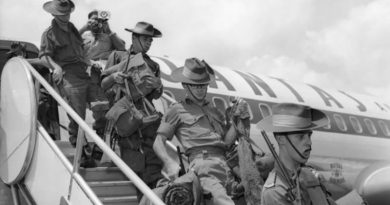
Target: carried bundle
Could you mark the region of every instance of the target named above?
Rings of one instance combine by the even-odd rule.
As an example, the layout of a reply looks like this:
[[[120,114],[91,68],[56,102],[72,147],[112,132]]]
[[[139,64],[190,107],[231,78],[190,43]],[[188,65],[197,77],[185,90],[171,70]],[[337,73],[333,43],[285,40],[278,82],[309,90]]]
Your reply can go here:
[[[154,189],[153,191],[163,200],[166,205],[201,205],[203,201],[203,194],[199,179],[195,172],[190,171],[172,182],[169,182],[162,186]],[[141,201],[139,205],[149,205],[152,203],[144,196]]]
[[[240,184],[244,189],[244,194],[247,205],[256,205],[261,203],[261,193],[264,182],[259,171],[255,161],[256,155],[252,147],[252,141],[249,136],[250,130],[250,118],[248,104],[244,103],[242,99],[234,99],[233,101],[234,105],[231,109],[230,117],[232,117],[232,123],[235,127],[237,132],[238,143],[236,149],[236,153],[234,157],[238,161]]]

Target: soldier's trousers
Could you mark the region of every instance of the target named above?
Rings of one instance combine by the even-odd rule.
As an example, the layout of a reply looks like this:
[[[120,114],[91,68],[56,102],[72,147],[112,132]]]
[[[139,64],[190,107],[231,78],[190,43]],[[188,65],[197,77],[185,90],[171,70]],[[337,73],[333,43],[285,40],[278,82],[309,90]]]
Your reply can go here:
[[[100,134],[104,132],[104,128],[106,123],[105,114],[108,109],[108,101],[103,92],[101,88],[96,83],[92,82],[88,75],[83,76],[79,76],[67,73],[65,73],[63,79],[62,83],[59,87],[63,89],[62,95],[66,98],[69,104],[82,119],[85,119],[87,103],[90,103],[92,112],[95,120],[93,128]],[[69,116],[70,123],[68,129],[70,142],[75,146],[78,130],[78,124]]]
[[[228,175],[229,169],[223,156],[211,156],[205,157],[199,154],[199,157],[195,157],[190,163],[189,168],[194,170],[198,175],[200,179],[201,185],[204,191],[212,194],[211,203],[213,205],[234,205],[234,201],[227,194],[225,187],[225,183]]]
[[[163,163],[155,153],[153,149],[154,138],[147,137],[141,140],[139,139],[137,134],[134,134],[133,136],[120,138],[118,144],[120,148],[121,157],[126,164],[151,188],[155,188],[157,181],[163,177],[161,171],[163,167]],[[139,190],[137,193],[137,197],[139,201],[142,197],[142,194]]]

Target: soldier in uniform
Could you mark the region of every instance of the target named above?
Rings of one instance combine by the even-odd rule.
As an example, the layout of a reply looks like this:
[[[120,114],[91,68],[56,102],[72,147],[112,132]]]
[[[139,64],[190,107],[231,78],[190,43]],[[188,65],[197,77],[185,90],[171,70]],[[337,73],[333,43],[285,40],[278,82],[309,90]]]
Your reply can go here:
[[[311,137],[313,129],[326,126],[329,122],[325,114],[319,110],[302,105],[290,103],[280,103],[272,107],[272,115],[265,118],[257,124],[258,128],[267,132],[273,132],[276,140],[279,146],[279,153],[278,157],[282,167],[276,163],[274,168],[269,175],[264,185],[262,193],[262,205],[290,205],[294,204],[311,205],[331,205],[336,204],[329,195],[322,183],[322,178],[314,169],[304,166],[310,156],[312,142]],[[270,149],[274,149],[272,146]]]
[[[119,135],[118,144],[120,148],[121,157],[128,166],[132,168],[149,187],[154,188],[158,180],[162,178],[161,171],[163,165],[161,161],[155,154],[152,147],[156,136],[156,132],[161,120],[160,116],[152,119],[146,124],[144,117],[142,124],[135,124],[135,119],[137,114],[151,112],[154,108],[151,100],[159,98],[162,94],[163,87],[161,81],[159,65],[150,58],[146,53],[150,49],[153,39],[162,36],[162,33],[151,24],[144,22],[138,22],[134,29],[125,29],[132,33],[132,44],[128,52],[120,52],[123,58],[114,65],[104,70],[102,74],[102,86],[111,101],[112,106],[106,115],[107,119],[110,120],[109,124],[113,123],[117,134]],[[138,192],[138,199],[140,200],[142,196],[142,192]],[[149,102],[150,107],[144,107]]]
[[[178,177],[179,167],[175,161],[169,157],[165,144],[166,140],[171,140],[174,135],[177,137],[189,159],[190,164],[188,168],[194,171],[199,176],[202,188],[207,193],[211,193],[212,197],[211,200],[214,205],[234,205],[233,201],[227,194],[225,187],[228,174],[230,170],[227,165],[225,155],[227,148],[235,141],[236,133],[234,126],[226,127],[224,115],[219,110],[206,100],[207,88],[210,82],[214,81],[214,71],[209,67],[205,61],[201,61],[196,58],[191,58],[186,60],[184,66],[173,71],[171,77],[174,81],[181,82],[185,90],[186,96],[185,100],[179,103],[172,104],[168,111],[164,115],[155,141],[153,147],[157,155],[161,158],[165,165],[168,176],[172,179]],[[242,100],[240,106],[247,106],[246,102]],[[246,109],[236,109],[240,111]]]
[[[114,85],[119,82],[122,83],[124,78],[126,77],[123,73],[123,67],[125,67],[126,62],[128,58],[131,58],[137,54],[141,53],[144,59],[153,71],[157,77],[160,77],[159,65],[150,58],[147,53],[151,47],[154,38],[158,38],[162,37],[162,33],[151,24],[146,22],[138,22],[134,29],[130,29],[126,28],[125,30],[132,33],[132,44],[128,51],[113,51],[108,58],[106,66],[102,74],[102,82],[101,86],[106,92],[111,102],[112,103],[116,94]],[[153,91],[153,98],[158,99],[162,94],[162,87]]]
[[[67,99],[69,104],[81,118],[85,119],[87,102],[96,102],[91,104],[91,109],[94,113],[102,110],[107,109],[107,105],[103,105],[98,102],[106,100],[105,96],[100,96],[95,92],[97,85],[92,85],[90,77],[87,72],[88,61],[85,57],[82,39],[77,29],[70,21],[70,14],[74,11],[75,5],[71,0],[55,0],[44,3],[43,9],[54,16],[50,27],[42,34],[41,45],[39,56],[43,64],[50,68],[53,73],[53,80],[57,83],[63,97]],[[78,132],[78,125],[71,117],[68,130],[70,135],[69,140],[72,145],[75,146]],[[100,120],[94,115],[96,121]],[[105,116],[99,115],[100,119]],[[100,129],[98,126],[94,129]]]

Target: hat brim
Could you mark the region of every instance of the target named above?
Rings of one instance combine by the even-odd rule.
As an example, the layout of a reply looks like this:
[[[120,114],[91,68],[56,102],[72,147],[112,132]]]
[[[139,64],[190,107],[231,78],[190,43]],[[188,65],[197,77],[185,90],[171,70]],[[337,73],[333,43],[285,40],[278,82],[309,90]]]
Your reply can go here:
[[[179,67],[179,68],[173,71],[172,71],[171,75],[171,79],[174,81],[179,82],[191,84],[208,84],[213,81],[215,80],[215,76],[209,73],[208,72],[208,77],[204,79],[199,80],[195,80],[189,79],[185,76],[183,75],[183,71],[184,67]]]
[[[53,14],[54,15],[66,15],[72,13],[74,11],[75,7],[74,3],[71,1],[69,1],[71,5],[71,10],[68,12],[61,12],[56,9],[53,3],[53,1],[51,1],[44,3],[43,8],[43,9],[49,13]]]
[[[125,30],[129,32],[134,33],[141,35],[150,36],[155,38],[159,38],[162,37],[162,34],[158,29],[154,28],[153,35],[137,31],[138,30],[125,28]]]
[[[274,125],[272,121],[272,115],[266,117],[262,120],[255,126],[261,130],[263,130],[267,132],[281,133],[290,132],[300,131],[317,129],[318,128],[323,127],[329,124],[329,120],[325,114],[322,111],[315,109],[312,108],[312,122],[309,126],[297,128],[297,127],[277,126]]]

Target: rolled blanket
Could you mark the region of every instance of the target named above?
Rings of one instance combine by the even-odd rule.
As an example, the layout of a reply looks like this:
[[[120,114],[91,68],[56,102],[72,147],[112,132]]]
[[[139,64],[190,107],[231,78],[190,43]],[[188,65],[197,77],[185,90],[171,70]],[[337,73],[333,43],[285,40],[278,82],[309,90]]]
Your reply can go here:
[[[173,181],[169,182],[165,179],[160,180],[157,186],[157,188],[153,189],[154,193],[158,196],[163,200],[165,204],[170,205],[199,205],[203,204],[203,193],[198,176],[192,171],[189,172],[178,178]],[[148,198],[144,196],[141,201],[139,205],[153,205]]]
[[[192,191],[192,183],[174,183],[169,186],[168,187],[163,195],[163,201],[168,205],[193,205],[194,199],[194,197]]]
[[[168,205],[200,205],[202,200],[202,190],[198,176],[192,171],[191,171],[178,178],[172,183],[170,183],[165,191],[162,196],[163,201]]]

